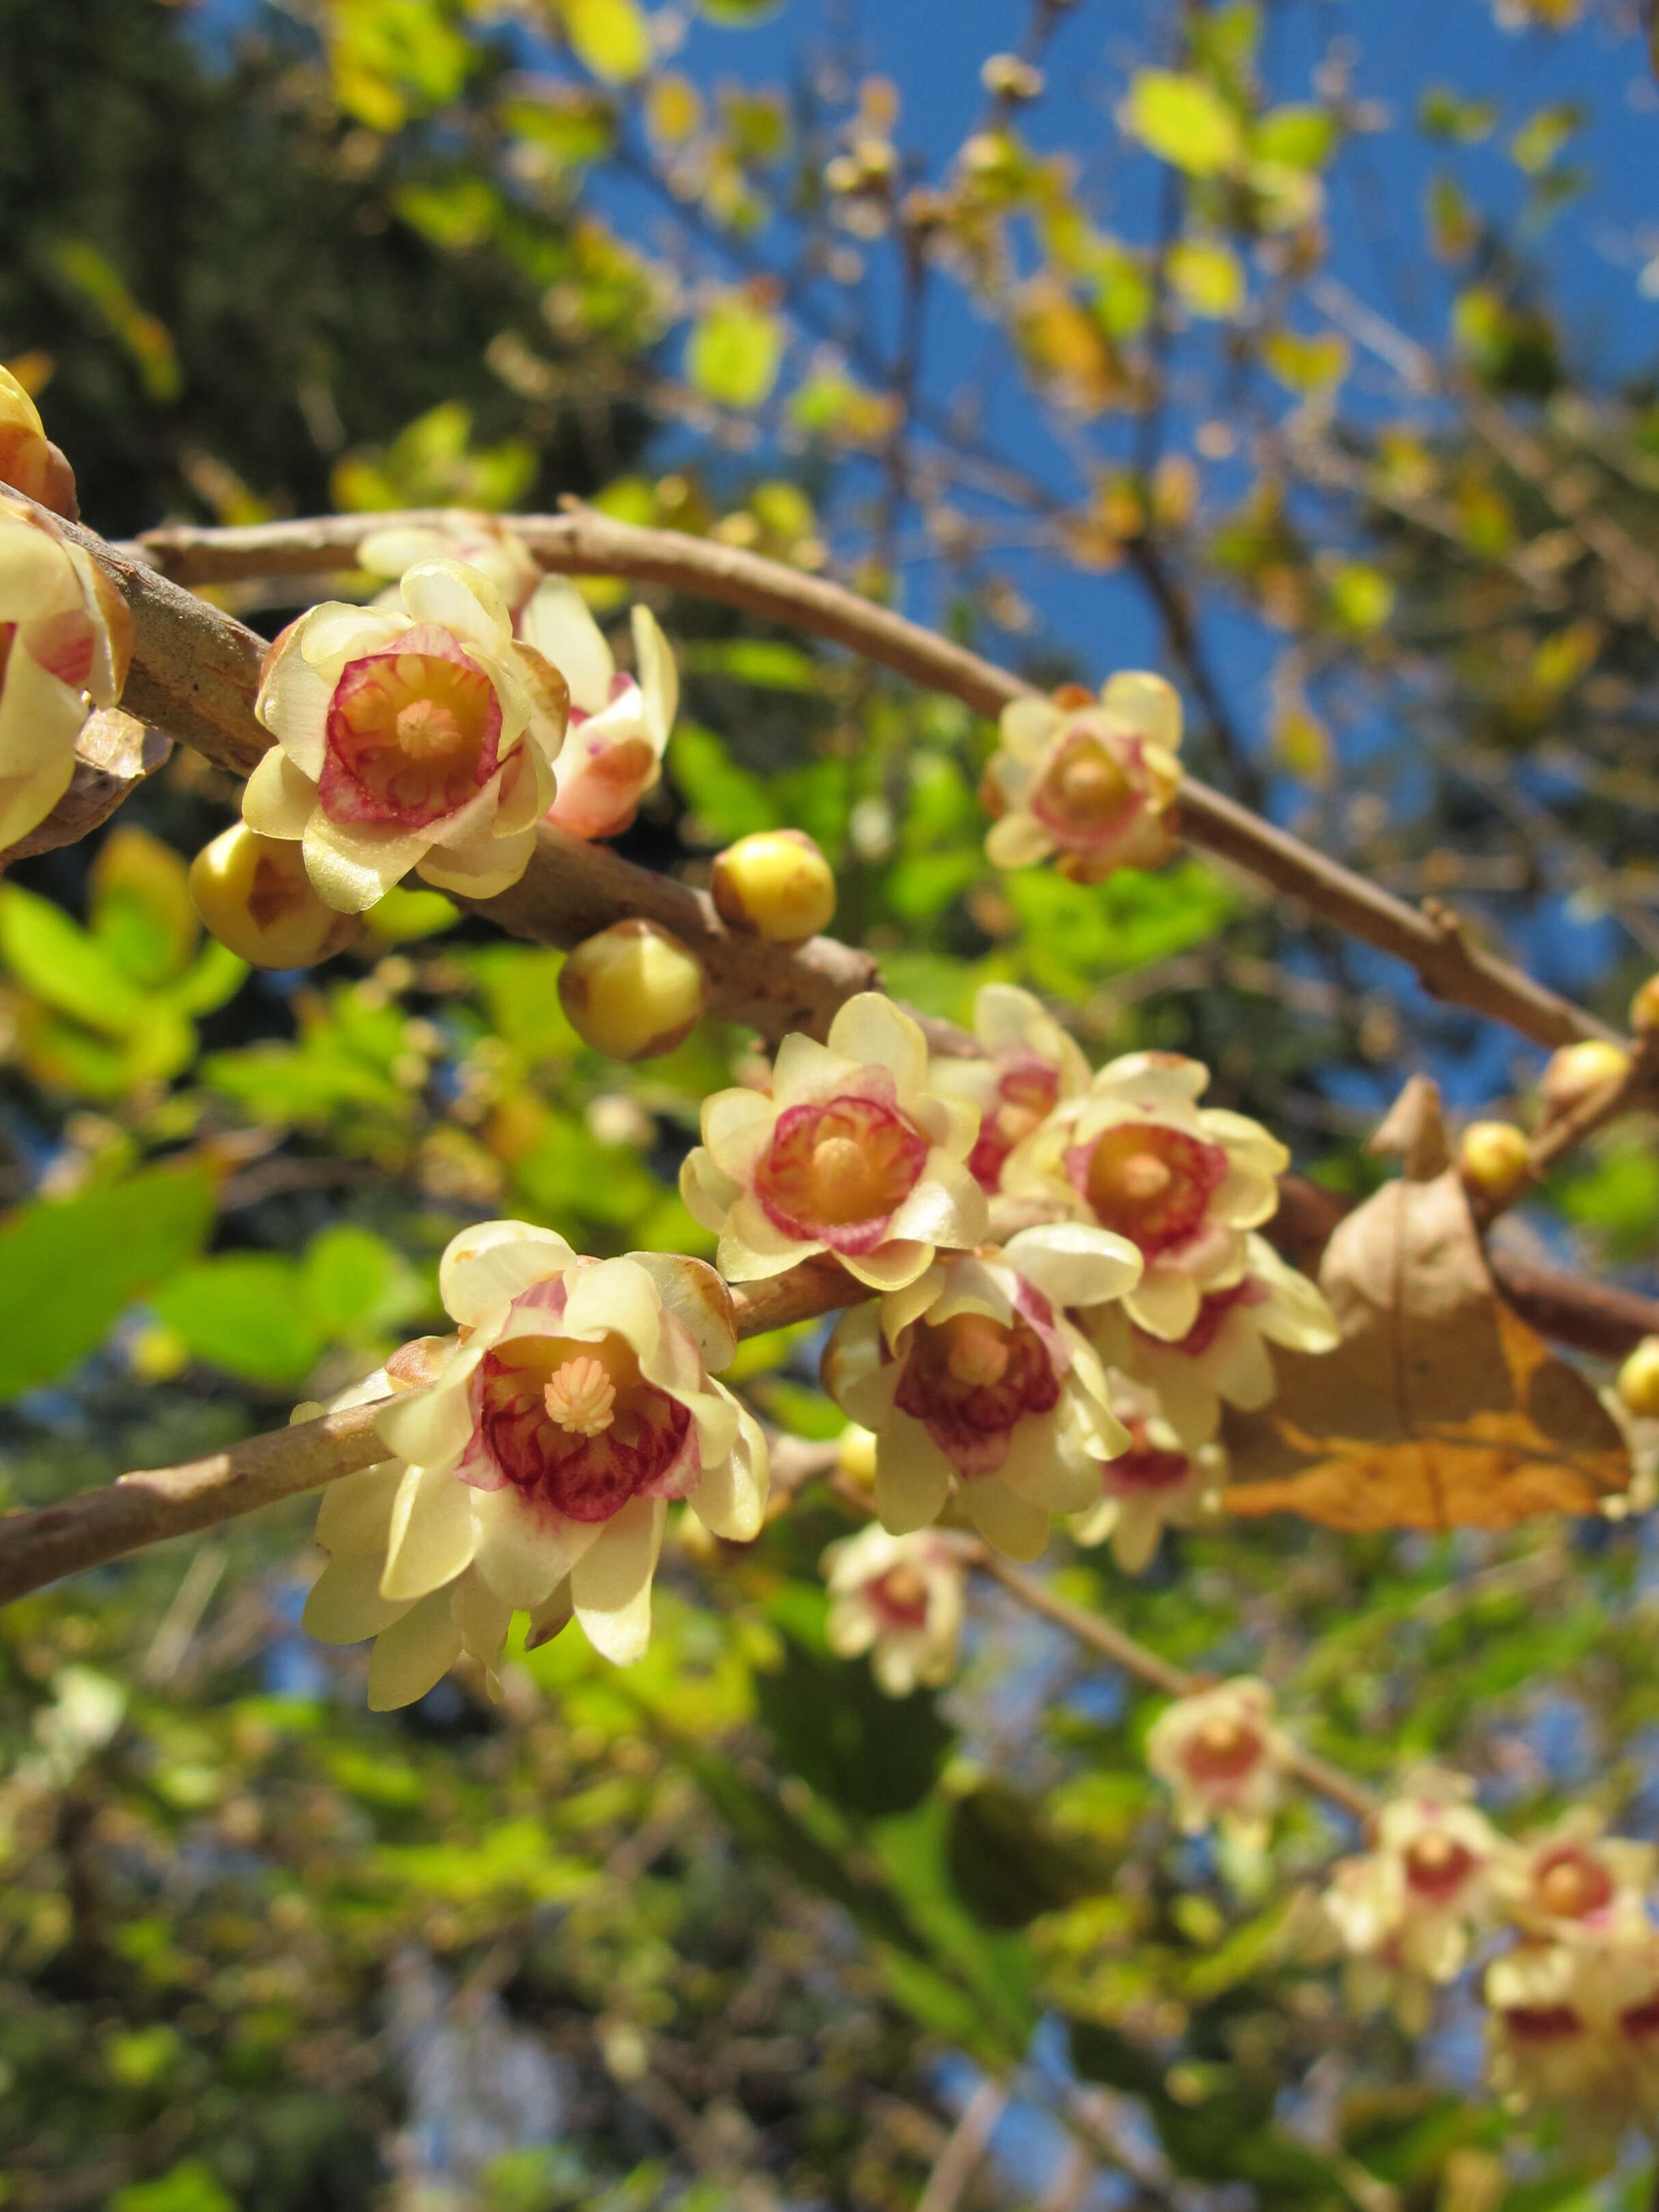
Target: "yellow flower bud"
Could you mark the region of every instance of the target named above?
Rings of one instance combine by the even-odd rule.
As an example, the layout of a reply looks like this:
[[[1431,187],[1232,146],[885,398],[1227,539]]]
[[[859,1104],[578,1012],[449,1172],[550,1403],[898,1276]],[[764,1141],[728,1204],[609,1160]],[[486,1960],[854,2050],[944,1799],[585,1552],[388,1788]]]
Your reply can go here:
[[[653,922],[635,919],[617,923],[586,940],[568,957],[559,977],[559,996],[565,1012],[578,1034],[594,1049],[622,1060],[642,1060],[672,1051],[690,1033],[708,1007],[710,984],[700,961],[678,938]]]
[[[730,928],[757,933],[768,941],[783,944],[800,943],[823,929],[833,916],[836,902],[835,876],[817,843],[802,831],[788,829],[751,834],[726,848],[714,861],[712,889],[716,909]]]
[[[342,950],[357,934],[357,917],[337,913],[325,904],[309,884],[300,842],[264,836],[238,821],[198,854],[189,871],[189,889],[199,915],[212,935],[249,963],[269,969],[313,967]]]
[[[878,1439],[872,1431],[855,1423],[850,1423],[842,1432],[836,1443],[838,1470],[849,1480],[866,1488],[874,1485]]]
[[[1639,1034],[1659,1028],[1659,973],[1646,979],[1635,994],[1631,1003],[1630,1018],[1632,1028]]]
[[[1530,1151],[1526,1133],[1510,1122],[1484,1120],[1472,1124],[1464,1133],[1459,1147],[1458,1165],[1466,1182],[1486,1197],[1500,1200],[1509,1198],[1525,1176]]]
[[[1630,1056],[1623,1048],[1607,1040],[1589,1039],[1559,1048],[1547,1063],[1539,1088],[1545,1103],[1558,1114],[1573,1109],[1612,1081],[1621,1079],[1629,1072]]]
[[[1650,1336],[1644,1338],[1626,1358],[1620,1370],[1616,1383],[1620,1397],[1628,1412],[1641,1419],[1659,1419],[1659,1337]]]
[[[48,463],[48,445],[42,420],[26,389],[10,372],[0,365],[0,481],[39,501],[44,494]]]

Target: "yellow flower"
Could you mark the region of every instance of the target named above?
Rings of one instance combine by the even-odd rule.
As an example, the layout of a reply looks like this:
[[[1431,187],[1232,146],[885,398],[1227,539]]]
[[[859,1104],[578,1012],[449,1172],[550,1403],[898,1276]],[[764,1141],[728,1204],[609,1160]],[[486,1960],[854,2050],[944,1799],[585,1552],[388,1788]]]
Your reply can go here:
[[[636,605],[630,612],[636,675],[617,671],[607,641],[575,587],[562,578],[548,577],[541,583],[521,617],[520,634],[564,673],[571,693],[570,730],[556,766],[556,793],[547,818],[555,826],[584,840],[615,836],[629,826],[640,800],[660,779],[662,757],[678,709],[678,678],[672,651],[650,611]]]
[[[1601,1822],[1589,1808],[1578,1806],[1549,1828],[1502,1849],[1493,1867],[1493,1894],[1498,1907],[1518,1926],[1531,1935],[1558,1937],[1571,1928],[1582,1932],[1608,1928],[1638,1908],[1659,1868],[1659,1848],[1652,1844],[1607,1836]]]
[[[1082,882],[1097,882],[1119,866],[1148,865],[1165,858],[1173,841],[1168,815],[1179,789],[1182,719],[1179,696],[1164,679],[1146,672],[1125,672],[1109,680],[1097,703],[1079,687],[1069,687],[1054,698],[1023,697],[1005,707],[1000,718],[1001,748],[989,763],[981,797],[998,817],[987,838],[987,858],[1004,869],[1028,866],[1059,853],[1061,871]]]
[[[460,1330],[434,1382],[392,1398],[376,1421],[389,1461],[330,1489],[319,1519],[318,1540],[331,1557],[307,1607],[307,1625],[325,1642],[378,1637],[369,1698],[380,1708],[422,1696],[465,1647],[493,1668],[514,1610],[529,1613],[532,1643],[557,1632],[573,1614],[599,1652],[621,1665],[637,1660],[649,1639],[651,1588],[670,1501],[684,1498],[713,1535],[750,1540],[761,1528],[767,1485],[767,1447],[757,1424],[708,1372],[734,1355],[729,1297],[712,1271],[695,1261],[647,1252],[605,1261],[581,1259],[555,1233],[510,1220],[466,1231],[452,1242],[440,1266],[440,1293]]]
[[[562,739],[567,703],[564,679],[532,649],[514,641],[507,610],[496,588],[481,572],[447,560],[420,562],[403,577],[401,611],[325,603],[283,630],[266,656],[255,712],[278,742],[251,775],[242,799],[244,821],[259,835],[301,842],[307,870],[319,896],[339,912],[362,912],[414,867],[434,886],[485,898],[508,888],[523,873],[552,791],[552,763]]]
[[[965,1103],[942,1098],[927,1089],[927,1046],[915,1021],[878,994],[862,994],[839,1009],[823,1046],[799,1033],[785,1037],[775,1058],[770,1095],[739,1087],[707,1099],[702,1115],[702,1145],[690,1154],[682,1170],[681,1192],[695,1219],[720,1237],[717,1265],[733,1281],[769,1278],[819,1252],[832,1252],[857,1279],[883,1291],[911,1284],[931,1266],[937,1249],[973,1247],[988,1233],[987,1198],[965,1164],[977,1134],[977,1113]]]
[[[410,568],[435,559],[465,564],[485,575],[499,592],[516,632],[524,611],[544,578],[540,564],[508,524],[491,514],[455,510],[447,514],[441,523],[415,525],[395,524],[370,533],[358,544],[357,564],[368,574],[391,580],[391,586],[376,604],[397,609],[401,603],[396,584]]]
[[[1102,1462],[1130,1441],[1108,1405],[1104,1376],[1092,1352],[1064,1310],[1119,1296],[1136,1279],[1138,1255],[1122,1238],[1070,1223],[1020,1231],[1002,1250],[940,1258],[915,1281],[842,1316],[824,1352],[824,1384],[840,1407],[876,1436],[875,1498],[878,1516],[890,1530],[902,1534],[936,1522],[952,1493],[985,1540],[1016,1559],[1035,1559],[1048,1541],[1050,1513],[1079,1511],[1099,1498]]]
[[[1213,1507],[1226,1477],[1226,1455],[1219,1446],[1207,1443],[1189,1449],[1164,1413],[1156,1393],[1113,1369],[1107,1371],[1109,1409],[1127,1431],[1129,1444],[1099,1468],[1103,1497],[1071,1524],[1073,1539],[1088,1547],[1109,1540],[1115,1565],[1125,1573],[1139,1574],[1155,1556],[1165,1527],[1189,1528]]]
[[[0,496],[0,850],[15,842],[42,822],[67,788],[76,765],[76,742],[92,706],[113,706],[124,684],[131,649],[133,624],[125,602],[94,561],[42,514]]]
[[[964,1608],[965,1572],[959,1550],[946,1535],[931,1531],[896,1536],[873,1522],[857,1534],[828,1547],[823,1556],[830,1600],[826,1627],[829,1646],[837,1656],[852,1659],[868,1652],[877,1682],[887,1695],[904,1698],[920,1686],[936,1686],[947,1680],[957,1665]]]
[[[1620,1942],[1589,1942],[1525,1939],[1492,1963],[1485,1977],[1483,1991],[1488,2012],[1488,2069],[1492,2085],[1510,2108],[1522,2112],[1541,2107],[1559,2111],[1586,2147],[1613,2148],[1634,2121],[1651,2123],[1659,2106],[1652,2067],[1659,2032],[1659,1956],[1653,1929],[1627,1928]]]
[[[1032,1133],[1059,1103],[1088,1090],[1089,1066],[1077,1043],[1033,995],[1012,986],[992,983],[981,988],[975,1003],[975,1036],[981,1051],[975,1056],[937,1056],[929,1063],[929,1087],[943,1095],[964,1099],[980,1109],[980,1133],[967,1164],[988,1194],[1000,1190],[1004,1164],[1017,1146]]]
[[[1148,1765],[1173,1790],[1177,1824],[1189,1835],[1218,1825],[1246,1849],[1261,1848],[1281,1794],[1283,1770],[1291,1749],[1289,1740],[1274,1722],[1273,1692],[1254,1677],[1238,1677],[1174,1701],[1156,1720],[1146,1741]]]
[[[1276,1383],[1270,1345],[1312,1354],[1330,1351],[1340,1340],[1334,1317],[1319,1286],[1287,1264],[1261,1236],[1251,1231],[1244,1235],[1244,1273],[1235,1284],[1202,1294],[1196,1317],[1184,1335],[1170,1342],[1135,1325],[1125,1309],[1105,1309],[1091,1322],[1093,1341],[1108,1364],[1155,1391],[1164,1413],[1189,1451],[1200,1449],[1218,1434],[1224,1402],[1250,1411],[1270,1402]]]
[[[1142,1280],[1124,1302],[1127,1318],[1148,1334],[1173,1344],[1188,1335],[1200,1320],[1205,1297],[1243,1284],[1250,1262],[1246,1232],[1271,1217],[1278,1204],[1277,1180],[1290,1156],[1259,1124],[1235,1113],[1198,1106],[1210,1076],[1201,1063],[1174,1054],[1143,1052],[1122,1056],[1099,1070],[1085,1094],[1063,1102],[1009,1159],[1002,1173],[1005,1191],[1055,1205],[1127,1237],[1138,1246],[1146,1264]]]

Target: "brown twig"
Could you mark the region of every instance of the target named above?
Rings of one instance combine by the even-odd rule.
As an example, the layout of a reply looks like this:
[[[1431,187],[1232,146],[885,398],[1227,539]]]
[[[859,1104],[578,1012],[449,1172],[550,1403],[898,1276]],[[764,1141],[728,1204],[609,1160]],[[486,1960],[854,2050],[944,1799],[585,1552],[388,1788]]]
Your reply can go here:
[[[964,649],[834,584],[738,549],[669,532],[629,526],[582,508],[552,517],[515,517],[512,526],[544,566],[562,573],[615,575],[686,592],[821,637],[992,716],[1030,687]],[[1430,994],[1508,1024],[1545,1046],[1612,1034],[1602,1024],[1506,962],[1471,943],[1463,926],[1443,908],[1419,910],[1190,777],[1182,783],[1180,817],[1187,837],[1365,942],[1410,964]],[[203,585],[259,575],[274,579],[321,575],[349,568],[356,546],[371,527],[443,522],[441,511],[396,516],[331,517],[220,531],[177,526],[146,534],[139,550],[162,571],[184,581]]]
[[[1028,1608],[1149,1686],[1173,1698],[1188,1695],[1205,1686],[1205,1679],[1176,1667],[1101,1616],[1076,1607],[987,1547],[981,1546],[972,1562]],[[1363,1784],[1323,1759],[1297,1747],[1286,1760],[1287,1769],[1305,1785],[1365,1824],[1378,1810],[1378,1801]]]

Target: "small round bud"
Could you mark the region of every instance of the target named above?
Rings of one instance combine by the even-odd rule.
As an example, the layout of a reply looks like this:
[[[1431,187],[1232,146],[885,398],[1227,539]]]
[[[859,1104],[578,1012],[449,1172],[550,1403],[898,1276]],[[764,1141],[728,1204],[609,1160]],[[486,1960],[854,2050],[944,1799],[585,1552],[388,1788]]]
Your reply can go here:
[[[1623,1048],[1607,1040],[1589,1039],[1558,1049],[1546,1066],[1540,1085],[1540,1094],[1548,1107],[1559,1113],[1571,1109],[1614,1080],[1621,1079],[1629,1073],[1630,1055]]]
[[[1459,1146],[1458,1164],[1464,1181],[1484,1197],[1498,1200],[1508,1200],[1525,1176],[1529,1159],[1529,1143],[1523,1131],[1510,1122],[1484,1120],[1472,1124],[1464,1133]]]
[[[584,941],[571,952],[560,972],[558,988],[562,1006],[576,1031],[592,1048],[620,1060],[636,1060],[665,1054],[682,1042],[707,1010],[710,985],[701,962],[677,937],[653,922],[636,918],[615,924]]]
[[[1035,65],[1012,53],[997,53],[988,56],[981,65],[981,82],[986,91],[996,98],[1012,102],[1032,100],[1039,97],[1043,88],[1043,75]]]
[[[1635,994],[1631,1003],[1630,1017],[1632,1029],[1641,1035],[1659,1029],[1659,973],[1646,980]]]
[[[872,1431],[855,1423],[849,1423],[836,1440],[836,1458],[838,1469],[848,1480],[866,1488],[874,1486],[878,1439]]]
[[[1630,1413],[1642,1419],[1659,1419],[1659,1337],[1647,1336],[1634,1349],[1622,1364],[1616,1381],[1620,1401]]]
[[[737,842],[716,857],[711,889],[716,909],[728,927],[781,944],[799,944],[823,929],[832,918],[837,900],[834,874],[815,841],[799,830],[787,830],[755,833]]]
[[[338,913],[325,905],[310,885],[299,842],[267,838],[238,821],[198,854],[189,870],[189,890],[202,921],[215,938],[253,966],[276,969],[306,968],[318,964],[344,948],[358,933],[358,917]]]

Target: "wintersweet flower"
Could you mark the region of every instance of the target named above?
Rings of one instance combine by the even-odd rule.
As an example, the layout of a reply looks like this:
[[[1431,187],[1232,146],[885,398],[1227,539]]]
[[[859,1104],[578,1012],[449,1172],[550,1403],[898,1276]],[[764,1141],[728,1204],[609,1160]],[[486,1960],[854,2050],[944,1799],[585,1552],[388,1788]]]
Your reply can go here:
[[[454,509],[438,524],[395,524],[370,533],[358,544],[356,563],[368,574],[392,580],[377,604],[396,609],[401,604],[396,583],[410,568],[435,559],[463,563],[486,575],[497,590],[515,629],[544,576],[540,563],[507,523],[488,514]]]
[[[1048,1541],[1050,1513],[1077,1511],[1098,1498],[1101,1462],[1128,1444],[1128,1434],[1111,1413],[1100,1364],[1064,1310],[1119,1296],[1137,1278],[1138,1256],[1124,1239],[1076,1224],[1021,1231],[1001,1249],[941,1257],[913,1283],[842,1315],[823,1354],[824,1386],[848,1416],[876,1436],[875,1502],[881,1522],[895,1534],[906,1534],[937,1521],[954,1488],[963,1510],[986,1541],[1016,1559],[1035,1559]]]
[[[987,838],[987,857],[1000,868],[1027,867],[1059,853],[1060,871],[1081,882],[1093,883],[1123,866],[1147,866],[1166,858],[1173,842],[1169,815],[1180,786],[1181,704],[1174,688],[1156,674],[1137,672],[1113,676],[1096,701],[1082,686],[1066,685],[1052,698],[1028,697],[1011,702],[1000,716],[1001,746],[988,766],[981,800],[997,818]]]
[[[410,568],[401,582],[401,611],[325,602],[283,630],[266,654],[255,711],[277,743],[254,769],[243,794],[243,819],[259,835],[301,842],[307,873],[324,902],[343,913],[365,911],[414,867],[434,886],[486,898],[508,888],[523,872],[553,788],[552,762],[562,738],[567,702],[564,678],[532,648],[514,641],[502,596],[483,573],[450,560],[430,560]]]
[[[1123,1306],[1128,1319],[1146,1333],[1170,1343],[1184,1338],[1200,1319],[1205,1297],[1243,1284],[1251,1259],[1245,1233],[1272,1216],[1278,1204],[1277,1178],[1290,1161],[1286,1149],[1254,1121],[1226,1110],[1198,1106],[1210,1074],[1201,1063],[1174,1054],[1136,1053],[1116,1059],[1097,1072],[1087,1093],[1064,1102],[1009,1158],[1002,1174],[1005,1191],[1056,1204],[1132,1240],[1142,1253],[1146,1273]]]
[[[14,374],[0,364],[0,485],[7,485],[58,513],[72,517],[76,513],[73,473],[61,452],[48,440],[43,422],[31,396]]]
[[[42,514],[14,501],[0,498],[0,850],[19,841],[43,820],[67,789],[76,766],[76,743],[93,705],[111,707],[120,695],[131,652],[132,622],[125,604],[97,563]]]
[[[1285,1765],[1291,1752],[1291,1741],[1275,1723],[1273,1694],[1266,1684],[1253,1677],[1238,1677],[1174,1701],[1156,1720],[1146,1741],[1148,1765],[1173,1790],[1176,1821],[1184,1833],[1197,1834],[1217,1824],[1246,1850],[1261,1850],[1280,1797]]]
[[[1164,1413],[1156,1393],[1113,1369],[1107,1375],[1109,1407],[1130,1437],[1127,1448],[1100,1467],[1101,1498],[1071,1525],[1075,1541],[1089,1547],[1110,1540],[1115,1563],[1124,1573],[1139,1574],[1154,1557],[1166,1527],[1188,1528],[1212,1509],[1226,1477],[1226,1455],[1219,1446],[1208,1443],[1189,1449]]]
[[[980,1132],[968,1166],[988,1194],[1000,1190],[1003,1165],[1016,1147],[1031,1135],[1058,1104],[1088,1090],[1090,1068],[1079,1045],[1033,995],[1013,986],[993,983],[981,988],[975,998],[974,1034],[981,1049],[979,1056],[935,1057],[929,1065],[929,1086],[945,1095],[966,1099],[981,1113]]]
[[[1642,2051],[1652,2027],[1659,2027],[1659,1970],[1620,1968],[1601,1947],[1528,1939],[1493,1961],[1486,1972],[1483,1992],[1488,2012],[1488,2071],[1493,2087],[1512,2110],[1553,2108],[1570,2116],[1577,2130],[1605,2141],[1618,2138],[1642,2108]],[[1632,2021],[1626,2031],[1619,1999],[1628,1996]],[[1655,2106],[1650,2093],[1644,2107],[1650,2117]],[[1653,2008],[1650,2023],[1643,1990]]]
[[[556,1233],[509,1220],[465,1231],[451,1243],[440,1265],[440,1295],[459,1330],[433,1382],[391,1399],[376,1423],[397,1476],[363,1488],[362,1505],[325,1506],[318,1538],[331,1556],[307,1613],[327,1641],[398,1632],[374,1697],[404,1703],[439,1678],[467,1640],[466,1610],[480,1621],[473,1644],[488,1661],[515,1609],[531,1614],[532,1641],[556,1633],[573,1614],[601,1656],[624,1665],[639,1658],[649,1638],[651,1589],[670,1501],[684,1500],[712,1535],[749,1541],[761,1528],[767,1484],[766,1443],[756,1422],[708,1371],[734,1354],[729,1297],[714,1272],[696,1261],[645,1252],[603,1261],[581,1258]]]
[[[1558,1938],[1570,1932],[1601,1933],[1643,1914],[1643,1900],[1659,1868],[1659,1848],[1651,1844],[1607,1836],[1601,1821],[1590,1808],[1577,1806],[1551,1827],[1501,1849],[1492,1867],[1492,1894],[1497,1907],[1529,1935]]]
[[[946,1535],[933,1530],[896,1536],[872,1522],[856,1534],[829,1546],[822,1556],[830,1598],[825,1633],[831,1651],[849,1660],[868,1653],[877,1683],[890,1697],[906,1697],[919,1686],[938,1686],[948,1680],[957,1665],[965,1600],[965,1570],[959,1551]]]
[[[1224,1402],[1249,1411],[1268,1404],[1277,1389],[1270,1346],[1316,1355],[1334,1349],[1341,1338],[1334,1316],[1318,1285],[1289,1265],[1261,1235],[1250,1231],[1244,1236],[1245,1270],[1238,1282],[1201,1296],[1196,1317],[1184,1335],[1171,1342],[1134,1325],[1123,1308],[1106,1308],[1091,1320],[1093,1340],[1107,1363],[1155,1390],[1164,1413],[1190,1451],[1206,1446],[1219,1431]]]
[[[730,1281],[769,1278],[819,1252],[830,1252],[858,1280],[883,1291],[911,1284],[932,1265],[937,1249],[974,1247],[987,1235],[987,1197],[965,1165],[978,1132],[975,1109],[929,1091],[927,1045],[919,1024],[879,994],[860,994],[838,1010],[824,1046],[799,1033],[785,1037],[775,1060],[770,1095],[742,1087],[720,1091],[704,1102],[702,1116],[702,1145],[690,1154],[682,1170],[681,1192],[693,1218],[720,1237],[716,1265]]]
[[[617,836],[632,823],[639,801],[660,779],[662,757],[678,709],[678,678],[672,651],[652,613],[641,605],[632,607],[631,625],[636,675],[617,670],[609,644],[576,588],[562,578],[548,577],[540,585],[520,618],[520,635],[564,672],[570,691],[569,732],[556,766],[556,794],[546,817],[553,825],[580,839]]]

